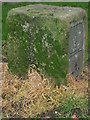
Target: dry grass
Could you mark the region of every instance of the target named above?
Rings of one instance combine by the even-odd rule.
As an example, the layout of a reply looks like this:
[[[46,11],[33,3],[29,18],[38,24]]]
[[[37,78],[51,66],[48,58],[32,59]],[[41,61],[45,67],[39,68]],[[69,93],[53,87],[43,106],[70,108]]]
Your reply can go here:
[[[41,76],[37,73],[38,72],[33,70],[33,72],[32,73],[28,72],[28,79],[23,80],[15,76],[8,72],[8,68],[7,64],[3,63],[2,66],[3,70],[1,74],[2,74],[2,105],[3,117],[21,117],[26,118],[31,117],[35,117],[38,115],[39,115],[44,112],[49,111],[59,106],[61,106],[66,103],[65,102],[66,99],[72,97],[73,95],[76,102],[80,101],[81,103],[77,106],[83,108],[87,99],[88,80],[88,71],[87,66],[84,71],[78,79],[81,79],[76,81],[73,77],[69,75],[67,76],[68,80],[68,82],[67,86],[62,85],[54,87],[54,85],[53,84],[49,82],[49,80],[45,78],[42,80]],[[85,96],[85,99],[81,99],[84,98]]]

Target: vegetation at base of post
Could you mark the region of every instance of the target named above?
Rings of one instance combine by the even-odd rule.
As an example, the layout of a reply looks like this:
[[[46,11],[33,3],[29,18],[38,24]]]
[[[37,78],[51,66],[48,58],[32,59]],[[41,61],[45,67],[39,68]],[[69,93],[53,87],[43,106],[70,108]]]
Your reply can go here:
[[[2,114],[3,112],[2,117],[5,118],[14,118],[12,117],[19,118],[36,118],[36,119],[45,117],[46,119],[47,117],[54,118],[65,118],[67,119],[72,117],[74,113],[75,114],[76,114],[79,119],[81,118],[83,119],[88,117],[88,94],[87,90],[88,86],[88,70],[87,66],[81,75],[81,79],[80,77],[77,81],[70,75],[68,75],[68,82],[67,86],[63,85],[58,86],[54,87],[54,86],[50,81],[50,80],[46,78],[42,79],[40,75],[34,69],[31,73],[29,70],[28,75],[28,79],[23,79],[13,75],[8,71],[8,66],[3,64],[3,67],[4,65],[2,76],[3,74],[2,81]],[[83,80],[82,78],[83,75]]]

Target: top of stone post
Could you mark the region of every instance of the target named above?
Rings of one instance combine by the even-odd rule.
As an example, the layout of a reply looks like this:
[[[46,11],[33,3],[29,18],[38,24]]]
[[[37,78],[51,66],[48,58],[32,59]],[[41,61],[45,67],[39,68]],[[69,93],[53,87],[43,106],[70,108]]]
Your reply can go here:
[[[86,15],[85,9],[84,11],[83,9],[78,7],[79,8],[75,7],[64,7],[54,6],[48,5],[36,4],[34,5],[29,5],[22,7],[15,8],[11,10],[10,9],[9,15],[15,14],[15,13],[28,15],[29,16],[33,18],[35,17],[44,16],[42,15],[47,16],[51,17],[50,16],[54,18],[58,18],[62,20],[66,20],[65,19],[70,21],[75,20],[79,20],[80,17],[80,19],[82,18],[83,20]]]

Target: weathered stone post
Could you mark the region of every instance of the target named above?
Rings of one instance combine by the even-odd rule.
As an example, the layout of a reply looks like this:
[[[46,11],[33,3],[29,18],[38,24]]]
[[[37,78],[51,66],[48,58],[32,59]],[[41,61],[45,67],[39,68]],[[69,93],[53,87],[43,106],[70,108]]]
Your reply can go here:
[[[80,8],[70,7],[60,7],[44,5],[38,5],[31,5],[23,7],[13,9],[9,11],[7,19],[8,38],[7,42],[8,48],[8,64],[9,68],[13,73],[24,77],[28,70],[29,65],[34,64],[35,64],[38,71],[43,74],[51,78],[57,82],[55,83],[65,83],[66,81],[65,77],[68,72],[73,73],[71,74],[75,77],[79,75],[83,68],[84,62],[85,43],[86,37],[86,32],[85,34],[86,28],[86,14],[84,10]]]

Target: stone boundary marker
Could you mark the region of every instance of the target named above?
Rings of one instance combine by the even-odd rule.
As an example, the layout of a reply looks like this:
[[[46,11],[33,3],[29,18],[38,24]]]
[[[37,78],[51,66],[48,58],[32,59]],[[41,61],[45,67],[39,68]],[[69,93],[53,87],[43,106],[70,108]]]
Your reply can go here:
[[[36,5],[30,5],[13,9],[9,11],[7,19],[7,27],[8,35],[7,39],[8,55],[8,65],[11,72],[20,76],[25,76],[27,72],[30,65],[33,65],[38,72],[43,75],[47,76],[53,80],[55,80],[57,84],[66,82],[66,77],[67,73],[71,73],[73,76],[77,77],[81,72],[83,68],[84,63],[86,34],[87,24],[86,26],[86,21],[87,19],[86,14],[84,10],[80,8],[70,7],[61,7],[45,5],[38,4]]]

